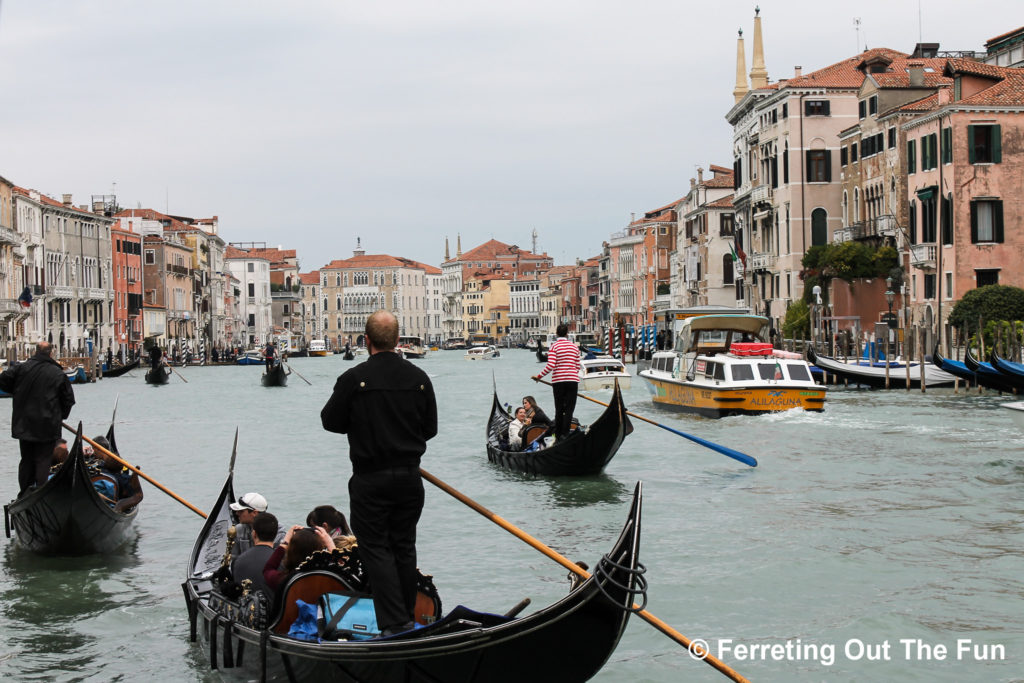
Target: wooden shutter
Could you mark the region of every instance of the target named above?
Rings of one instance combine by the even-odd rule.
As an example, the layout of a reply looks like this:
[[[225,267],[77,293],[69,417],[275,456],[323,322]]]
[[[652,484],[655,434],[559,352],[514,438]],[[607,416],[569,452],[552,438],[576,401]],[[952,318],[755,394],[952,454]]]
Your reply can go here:
[[[992,163],[1001,163],[1001,125],[992,125],[990,128],[990,155]]]
[[[914,140],[907,140],[907,170],[908,174],[912,174],[916,172],[916,145]]]
[[[825,182],[832,182],[831,163],[831,150],[824,150],[824,158],[825,176],[824,178]]]
[[[978,243],[978,213],[977,202],[972,201],[970,204],[971,226],[971,243]],[[972,137],[970,133],[968,137]]]
[[[975,144],[975,125],[968,125],[967,129],[968,139],[969,163],[973,164],[976,163]]]
[[[991,202],[992,206],[993,234],[993,241],[997,243],[1004,243],[1003,230],[1003,202],[1000,200]]]

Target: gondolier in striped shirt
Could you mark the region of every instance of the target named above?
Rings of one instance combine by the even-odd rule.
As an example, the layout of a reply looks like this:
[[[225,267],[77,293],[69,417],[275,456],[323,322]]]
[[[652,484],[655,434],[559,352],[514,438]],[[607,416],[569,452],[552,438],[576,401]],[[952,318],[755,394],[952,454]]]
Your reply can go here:
[[[580,367],[580,356],[579,349],[568,337],[567,325],[561,324],[556,328],[557,339],[548,350],[548,361],[544,369],[533,378],[538,381],[551,371],[555,409],[555,422],[554,427],[556,439],[568,437],[577,397]]]

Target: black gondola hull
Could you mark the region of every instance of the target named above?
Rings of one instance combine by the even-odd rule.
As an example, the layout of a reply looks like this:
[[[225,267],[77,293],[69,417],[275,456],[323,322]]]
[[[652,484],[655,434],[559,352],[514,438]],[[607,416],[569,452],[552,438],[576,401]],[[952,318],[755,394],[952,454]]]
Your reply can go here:
[[[287,375],[283,363],[278,363],[268,372],[264,372],[261,378],[261,382],[264,387],[282,387],[287,386]]]
[[[622,400],[621,392],[616,384],[612,398],[604,412],[584,433],[575,434],[546,448],[535,451],[508,451],[501,448],[501,439],[511,420],[501,407],[496,394],[493,399],[491,415],[488,423],[486,447],[489,461],[507,469],[529,474],[555,476],[582,476],[599,474],[613,458],[625,438],[633,429]]]
[[[969,346],[966,350],[964,363],[966,367],[975,373],[978,383],[984,387],[1005,393],[1020,393],[1024,388],[1024,377],[1003,373],[992,364],[980,362],[974,355]]]
[[[74,556],[110,552],[124,544],[133,534],[132,524],[137,513],[137,508],[125,513],[116,512],[100,496],[93,486],[81,452],[81,444],[76,444],[62,468],[43,486],[30,491],[6,506],[18,544],[40,554]]]
[[[156,368],[151,368],[145,375],[145,382],[149,384],[158,385],[164,385],[168,383],[169,377],[171,370],[168,368],[161,366]]]
[[[103,378],[109,378],[118,377],[131,371],[138,367],[140,362],[138,359],[128,364],[108,369],[103,371]]]
[[[608,556],[615,564],[600,560],[595,576],[585,580],[560,601],[517,620],[477,613],[458,607],[445,618],[410,635],[372,641],[334,642],[307,642],[225,621],[209,606],[210,584],[206,576],[220,563],[227,526],[226,505],[232,498],[230,476],[219,501],[195,546],[183,587],[194,634],[202,642],[212,666],[226,675],[257,681],[265,671],[267,680],[382,683],[436,683],[443,680],[464,683],[519,683],[530,679],[580,681],[593,677],[613,653],[627,624],[638,583],[641,488],[638,483],[627,522]]]

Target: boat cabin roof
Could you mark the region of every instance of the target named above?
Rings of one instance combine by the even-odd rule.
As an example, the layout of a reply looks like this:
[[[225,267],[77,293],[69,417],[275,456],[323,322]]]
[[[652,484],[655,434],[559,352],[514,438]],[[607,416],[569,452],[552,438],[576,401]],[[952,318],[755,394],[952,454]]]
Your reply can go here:
[[[677,321],[677,332],[674,351],[684,353],[694,350],[698,352],[708,353],[725,352],[733,341],[741,341],[735,335],[750,335],[750,341],[764,340],[770,321],[762,316],[738,314],[713,314],[693,317]]]
[[[683,323],[683,327],[689,327],[691,331],[706,330],[736,331],[759,335],[763,328],[769,324],[769,320],[763,316],[745,315],[704,315],[686,319]]]

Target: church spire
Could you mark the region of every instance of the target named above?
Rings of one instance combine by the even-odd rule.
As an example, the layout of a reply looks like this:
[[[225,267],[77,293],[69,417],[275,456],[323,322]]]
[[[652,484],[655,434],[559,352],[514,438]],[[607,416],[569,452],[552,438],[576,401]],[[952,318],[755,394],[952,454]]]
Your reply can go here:
[[[444,259],[446,262],[450,260],[449,241],[447,237],[445,239],[445,254]]]
[[[754,41],[752,65],[750,75],[751,87],[755,89],[764,88],[768,82],[768,77],[765,65],[762,36],[761,21],[759,14],[760,10],[757,6],[755,9],[754,28]]]
[[[457,233],[457,253],[456,258],[461,258],[462,254],[461,243],[461,235]]]
[[[743,32],[740,28],[738,32],[737,49],[736,78],[736,84],[733,92],[735,104],[739,102],[749,90],[746,78],[745,51],[743,37]]]

